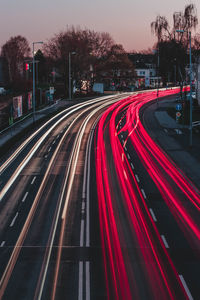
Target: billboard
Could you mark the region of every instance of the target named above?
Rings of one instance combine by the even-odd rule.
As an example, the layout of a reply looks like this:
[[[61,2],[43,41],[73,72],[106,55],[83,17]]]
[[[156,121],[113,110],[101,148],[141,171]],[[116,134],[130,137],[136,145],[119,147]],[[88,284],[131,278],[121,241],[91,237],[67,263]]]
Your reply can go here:
[[[17,96],[19,97],[14,97],[13,100],[13,115],[14,119],[16,119],[22,116],[22,96]]]
[[[33,106],[32,99],[32,92],[28,92],[28,110],[31,110]]]

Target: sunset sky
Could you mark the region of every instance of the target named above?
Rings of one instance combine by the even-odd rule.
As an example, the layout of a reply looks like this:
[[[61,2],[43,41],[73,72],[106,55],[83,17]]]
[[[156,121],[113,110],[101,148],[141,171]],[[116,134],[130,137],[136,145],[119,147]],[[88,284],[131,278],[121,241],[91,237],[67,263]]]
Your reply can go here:
[[[71,1],[67,0],[36,0],[32,1],[28,0],[0,0],[0,47],[11,37],[19,34],[25,36],[30,43],[41,40],[45,42],[61,30],[65,30],[68,25],[79,25],[83,28],[93,29],[96,31],[104,31],[109,32],[116,42],[122,44],[127,51],[134,50],[142,50],[153,46],[155,39],[151,33],[150,24],[154,20],[158,14],[166,16],[171,23],[173,12],[179,11],[183,11],[185,5],[191,3],[191,1],[173,0],[164,1],[160,0],[137,0],[75,0]],[[192,1],[196,5],[200,24],[200,0]],[[200,32],[200,26],[198,26],[197,32]]]

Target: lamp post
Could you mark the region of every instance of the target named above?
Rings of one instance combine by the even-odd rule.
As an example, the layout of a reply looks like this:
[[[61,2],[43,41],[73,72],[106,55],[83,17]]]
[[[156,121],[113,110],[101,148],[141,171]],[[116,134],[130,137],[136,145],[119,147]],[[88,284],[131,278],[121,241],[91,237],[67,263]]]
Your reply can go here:
[[[191,30],[189,33],[189,55],[190,71],[190,123],[189,127],[190,131],[190,137],[189,144],[191,148],[192,146],[192,61],[191,44]],[[182,30],[176,30],[176,32],[178,32],[183,33],[187,31]]]
[[[69,99],[70,101],[72,97],[71,94],[71,55],[75,55],[77,53],[75,52],[69,52],[69,75],[68,73],[69,79]]]
[[[43,42],[41,41],[39,42],[33,42],[33,122],[35,122],[35,57],[34,48],[35,44],[43,44]]]

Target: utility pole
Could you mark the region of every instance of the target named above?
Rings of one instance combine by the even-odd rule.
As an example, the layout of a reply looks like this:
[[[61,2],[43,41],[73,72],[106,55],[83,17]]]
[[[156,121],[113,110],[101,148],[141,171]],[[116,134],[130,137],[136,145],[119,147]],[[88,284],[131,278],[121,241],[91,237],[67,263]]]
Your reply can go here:
[[[75,55],[77,53],[75,52],[69,52],[69,75],[68,73],[69,79],[69,100],[73,99],[72,98],[71,87],[71,55]]]
[[[34,48],[35,44],[43,44],[42,40],[41,42],[33,42],[33,122],[35,122],[35,57]]]

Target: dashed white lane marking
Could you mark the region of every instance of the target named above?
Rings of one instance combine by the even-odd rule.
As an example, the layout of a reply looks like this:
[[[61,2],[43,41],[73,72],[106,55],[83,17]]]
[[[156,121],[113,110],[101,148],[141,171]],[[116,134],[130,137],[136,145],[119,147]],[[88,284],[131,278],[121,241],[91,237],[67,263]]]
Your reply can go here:
[[[78,295],[78,300],[83,300],[83,261],[80,261],[79,264],[79,280]]]
[[[49,153],[51,150],[51,146],[48,150]]]
[[[85,209],[85,201],[83,201],[82,204],[82,211],[86,210]]]
[[[60,136],[61,135],[57,135],[56,139],[58,139]]]
[[[165,127],[164,129],[165,133],[168,133],[168,131]]]
[[[80,239],[80,247],[83,247],[84,239],[84,221],[82,218],[81,222],[81,226]]]
[[[5,245],[5,241],[2,241],[2,242],[0,246],[1,247],[3,247]]]
[[[14,227],[13,226],[18,216],[18,211],[10,224],[10,227]]]
[[[169,247],[168,243],[164,235],[161,235],[161,237],[166,248],[170,248]]]
[[[189,299],[189,300],[193,300],[194,299],[191,294],[189,289],[185,281],[183,276],[181,275],[179,275],[179,277],[181,281],[186,292]]]
[[[45,159],[47,159],[47,155],[45,155]]]
[[[122,143],[124,144],[124,139],[122,139]]]
[[[22,200],[22,202],[26,202],[25,201],[28,195],[28,192],[26,192]]]
[[[127,151],[127,147],[126,146],[124,147],[125,151]]]
[[[143,195],[144,198],[147,199],[144,189],[141,189],[141,191]]]
[[[90,300],[90,262],[88,261],[86,261],[86,300]]]
[[[137,174],[135,174],[135,177],[138,183],[140,182],[140,180]]]
[[[55,144],[55,140],[54,140],[52,144]]]
[[[36,176],[34,176],[33,181],[32,179],[31,185],[33,185],[36,179]]]
[[[157,222],[157,219],[154,213],[152,208],[149,209],[149,210],[154,221],[155,222]]]
[[[132,162],[131,165],[132,169],[134,169],[134,166]]]
[[[128,153],[127,155],[128,159],[130,159],[130,155]]]

